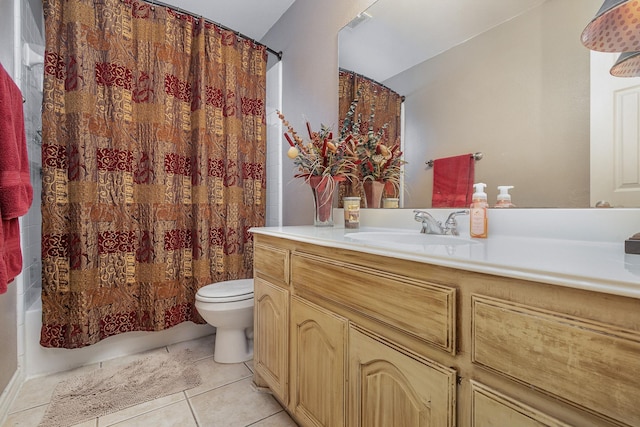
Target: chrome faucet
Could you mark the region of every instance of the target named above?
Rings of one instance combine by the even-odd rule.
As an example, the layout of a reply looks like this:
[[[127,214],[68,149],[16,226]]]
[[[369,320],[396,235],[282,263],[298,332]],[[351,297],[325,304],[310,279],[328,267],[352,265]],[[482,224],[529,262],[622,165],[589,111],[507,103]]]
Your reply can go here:
[[[456,216],[461,215],[469,214],[469,210],[461,210],[450,213],[444,225],[433,217],[429,212],[420,210],[414,210],[414,219],[417,221],[422,223],[421,233],[427,234],[450,235],[458,236],[459,234],[457,227],[458,226]]]

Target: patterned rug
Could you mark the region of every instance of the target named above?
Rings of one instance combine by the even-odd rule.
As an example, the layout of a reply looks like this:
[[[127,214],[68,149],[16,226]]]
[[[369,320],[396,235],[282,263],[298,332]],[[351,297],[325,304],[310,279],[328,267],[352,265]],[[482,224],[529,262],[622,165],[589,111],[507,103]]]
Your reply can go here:
[[[65,427],[121,410],[135,405],[195,387],[201,384],[200,374],[194,365],[190,350],[184,350],[176,353],[156,354],[141,359],[124,366],[115,366],[103,368],[62,381],[56,386],[49,406],[40,424],[41,427]]]

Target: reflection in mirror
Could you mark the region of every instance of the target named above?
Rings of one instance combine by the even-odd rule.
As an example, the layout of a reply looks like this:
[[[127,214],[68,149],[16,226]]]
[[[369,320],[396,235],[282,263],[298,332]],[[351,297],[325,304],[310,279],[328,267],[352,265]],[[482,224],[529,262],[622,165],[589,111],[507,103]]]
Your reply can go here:
[[[360,182],[348,180],[340,184],[340,195],[361,197],[363,207],[381,207],[383,199],[399,197],[400,187],[400,173],[403,162],[400,147],[401,113],[401,98],[397,93],[375,81],[348,70],[341,69],[339,73],[339,127],[354,137],[351,141],[357,141],[355,151],[359,161],[356,167]],[[381,188],[380,198],[372,189],[377,186]]]
[[[404,208],[431,207],[434,170],[424,163],[430,160],[477,152],[483,152],[483,160],[475,163],[475,182],[485,182],[491,207],[495,204],[499,185],[512,185],[513,203],[520,207],[569,207],[584,208],[590,206],[590,120],[589,51],[580,43],[580,34],[599,8],[601,0],[508,0],[443,2],[420,0],[378,0],[360,17],[341,30],[339,36],[339,65],[378,81],[405,97],[404,151],[408,163],[405,167]]]

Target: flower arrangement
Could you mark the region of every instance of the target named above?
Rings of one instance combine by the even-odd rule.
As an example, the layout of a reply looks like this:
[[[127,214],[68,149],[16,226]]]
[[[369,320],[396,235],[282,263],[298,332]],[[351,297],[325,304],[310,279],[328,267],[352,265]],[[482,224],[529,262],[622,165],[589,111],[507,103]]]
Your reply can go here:
[[[390,187],[389,192],[396,193],[399,188],[401,166],[406,163],[402,158],[402,153],[399,149],[399,142],[390,147],[382,143],[387,126],[386,124],[375,133],[371,124],[365,134],[360,131],[363,126],[360,116],[354,119],[356,108],[360,97],[359,90],[357,96],[351,103],[338,136],[335,140],[332,130],[323,124],[318,132],[313,131],[308,121],[306,122],[308,141],[304,140],[287,120],[281,112],[277,111],[278,116],[287,130],[284,135],[290,146],[287,152],[288,157],[292,159],[297,169],[295,177],[302,177],[310,184],[314,192],[314,199],[318,217],[315,225],[329,221],[334,190],[337,182],[349,180],[353,183],[372,181],[377,181],[385,184],[385,188]],[[373,123],[374,109],[372,109],[369,122]]]
[[[362,124],[360,116],[354,120],[354,112],[358,97],[352,103],[347,113],[341,129],[341,135],[352,135],[352,148],[357,158],[356,163],[358,167],[357,176],[362,183],[369,181],[376,181],[383,182],[391,187],[393,193],[399,190],[401,166],[407,163],[402,157],[399,141],[390,147],[384,144],[383,140],[388,123],[384,125],[375,133],[373,128],[374,116],[373,105],[369,120],[370,125],[365,133],[361,132]]]
[[[349,143],[350,138],[334,140],[332,131],[322,124],[319,132],[314,132],[307,121],[306,126],[310,141],[305,142],[286,119],[282,113],[278,111],[278,116],[288,130],[284,135],[290,146],[287,153],[288,157],[292,159],[298,170],[294,177],[303,177],[310,186],[313,192],[316,211],[314,222],[315,226],[333,226],[332,209],[334,192],[337,187],[336,183],[348,179],[353,179],[356,168],[356,162],[355,153]]]
[[[312,176],[331,176],[343,180],[348,177],[352,177],[356,168],[356,159],[355,154],[347,138],[334,140],[331,129],[322,124],[319,132],[314,132],[307,121],[306,125],[310,141],[305,142],[286,119],[282,113],[278,111],[278,116],[288,130],[283,134],[290,145],[287,154],[298,168],[298,172],[294,177],[302,177],[308,180]]]
[[[382,142],[388,124],[383,125],[376,133],[373,129],[374,113],[373,105],[367,132],[361,132],[362,124],[360,116],[354,119],[355,112],[360,96],[358,91],[356,98],[352,101],[344,120],[338,138],[334,140],[331,129],[322,124],[319,132],[314,132],[308,121],[306,124],[309,140],[306,144],[281,112],[277,111],[278,116],[288,130],[283,134],[290,145],[287,154],[298,168],[298,172],[294,177],[304,177],[329,175],[334,177],[347,178],[364,182],[368,180],[390,182],[397,188],[399,181],[401,166],[406,163],[402,158],[402,153],[399,149],[399,141],[390,148]]]

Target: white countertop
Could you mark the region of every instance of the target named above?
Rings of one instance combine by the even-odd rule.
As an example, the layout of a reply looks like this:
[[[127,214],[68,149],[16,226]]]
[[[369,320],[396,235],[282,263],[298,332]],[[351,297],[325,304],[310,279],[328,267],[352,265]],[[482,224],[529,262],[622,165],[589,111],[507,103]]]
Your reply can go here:
[[[348,230],[341,227],[286,226],[254,228],[250,230],[254,233],[289,239],[297,241],[392,257],[458,269],[559,285],[636,298],[640,298],[640,255],[629,255],[624,253],[624,241],[591,241],[575,239],[558,239],[543,237],[495,235],[484,239],[473,239],[473,243],[453,246],[437,245],[404,247],[400,244],[379,245],[351,240],[349,236],[355,232],[390,231],[396,233],[418,233],[419,227],[415,230],[391,228],[365,227],[355,230]]]

